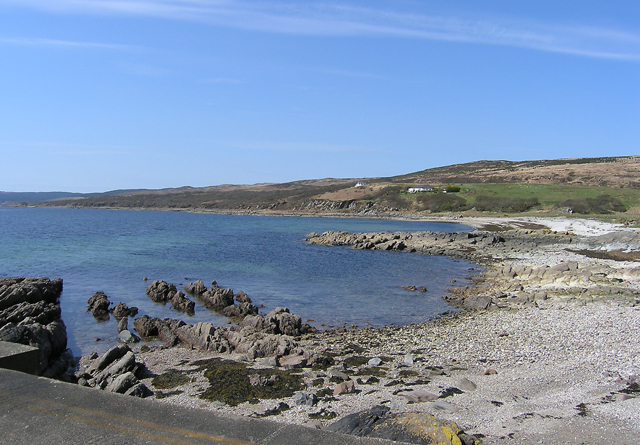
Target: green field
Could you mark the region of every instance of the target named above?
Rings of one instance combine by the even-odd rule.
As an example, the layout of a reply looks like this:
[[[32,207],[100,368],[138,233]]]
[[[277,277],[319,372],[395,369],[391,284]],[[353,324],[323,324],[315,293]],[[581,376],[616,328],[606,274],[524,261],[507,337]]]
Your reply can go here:
[[[568,185],[528,184],[450,184],[435,186],[435,192],[408,194],[405,187],[392,186],[386,189],[386,193],[377,196],[374,200],[390,206],[408,210],[440,212],[483,213],[490,215],[516,214],[523,215],[566,215],[568,207],[574,208],[575,215],[590,215],[605,219],[630,220],[637,219],[640,212],[640,189]],[[447,185],[457,185],[461,190],[457,193],[443,193]],[[599,206],[603,202],[608,205]],[[606,194],[610,199],[603,198]]]

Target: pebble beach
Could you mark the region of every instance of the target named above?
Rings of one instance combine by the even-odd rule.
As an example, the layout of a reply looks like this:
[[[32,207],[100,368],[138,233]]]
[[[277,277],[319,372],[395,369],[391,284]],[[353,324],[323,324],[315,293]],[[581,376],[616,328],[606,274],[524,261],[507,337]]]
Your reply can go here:
[[[640,268],[637,262],[590,258],[572,251],[583,247],[593,249],[595,238],[622,232],[630,253],[636,248],[637,230],[588,220],[513,220],[507,223],[517,229],[529,224],[547,226],[546,230],[573,237],[571,249],[559,248],[553,242],[534,250],[505,248],[492,251],[494,257],[478,276],[475,295],[493,296],[487,310],[469,310],[453,300],[462,310],[454,310],[424,324],[374,329],[338,330],[305,335],[299,340],[304,349],[330,354],[335,362],[324,369],[298,368],[306,386],[304,393],[320,395],[314,404],[303,403],[298,395],[277,399],[262,399],[231,406],[199,398],[208,385],[206,377],[192,372],[189,382],[174,389],[162,402],[244,416],[267,417],[271,420],[323,428],[344,416],[380,405],[398,413],[431,413],[439,419],[451,421],[483,443],[592,443],[633,443],[640,433],[640,344],[637,340],[640,329]],[[271,366],[266,361],[250,360],[239,354],[217,354],[181,348],[153,349],[136,355],[155,376],[170,370],[193,370],[193,361],[216,356],[236,360],[257,369]],[[342,394],[333,393],[341,377],[354,382],[354,391]],[[559,269],[561,273],[539,272],[564,263],[577,265]],[[488,221],[463,221],[481,226]],[[518,292],[511,292],[514,282],[518,282]],[[143,382],[152,388],[152,377]],[[620,237],[608,241],[614,245]]]

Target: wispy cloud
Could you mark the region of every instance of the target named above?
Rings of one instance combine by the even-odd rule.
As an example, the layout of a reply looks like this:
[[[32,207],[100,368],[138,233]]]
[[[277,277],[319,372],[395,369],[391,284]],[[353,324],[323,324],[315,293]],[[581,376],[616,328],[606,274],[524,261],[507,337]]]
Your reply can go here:
[[[109,44],[93,42],[74,41],[38,38],[0,38],[0,44],[10,45],[33,46],[51,47],[70,48],[106,49],[109,50],[128,51],[142,49],[138,46],[115,44]]]
[[[567,26],[560,24],[539,23],[528,20],[506,20],[498,17],[481,20],[471,20],[454,17],[434,16],[385,8],[362,8],[334,3],[308,2],[221,0],[0,0],[0,4],[5,3],[59,13],[101,14],[157,17],[166,19],[205,22],[215,25],[264,32],[324,36],[379,36],[509,46],[587,57],[640,61],[640,34],[603,28]]]

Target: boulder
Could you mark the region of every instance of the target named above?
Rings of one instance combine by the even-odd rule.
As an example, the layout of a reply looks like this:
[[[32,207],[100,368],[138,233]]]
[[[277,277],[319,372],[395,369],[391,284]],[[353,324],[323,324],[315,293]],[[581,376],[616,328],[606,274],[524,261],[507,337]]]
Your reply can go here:
[[[311,394],[303,392],[299,392],[295,394],[294,399],[295,404],[299,406],[301,405],[310,406],[315,406],[319,400],[316,395],[311,393]]]
[[[334,389],[333,394],[336,395],[355,393],[356,389],[355,386],[355,382],[352,380],[348,380],[337,385]]]
[[[105,391],[123,394],[129,389],[139,383],[138,379],[135,376],[132,372],[124,372],[126,373],[117,376],[106,386]]]
[[[154,302],[165,303],[168,301],[171,295],[177,293],[175,285],[162,281],[154,280],[151,285],[148,286],[146,290],[146,295],[148,295]]]
[[[110,310],[111,314],[115,317],[119,319],[125,317],[134,317],[138,312],[138,307],[133,307],[129,308],[126,303],[119,302],[114,308]]]
[[[297,336],[301,335],[301,317],[290,313],[288,308],[284,308],[278,307],[269,313],[265,318],[268,322],[273,324],[276,326],[275,331],[276,334],[280,334],[292,336]]]
[[[124,343],[136,343],[140,341],[140,338],[135,335],[128,330],[125,329],[120,332],[118,336],[118,341]]]
[[[328,426],[326,430],[359,436],[373,437],[406,443],[449,445],[457,444],[470,445],[475,444],[475,438],[465,434],[454,422],[442,421],[427,413],[390,413],[389,407],[377,406],[368,410],[348,415]]]
[[[207,289],[202,281],[203,280],[197,280],[196,282],[190,283],[185,286],[184,289],[188,294],[196,296],[200,296],[207,291]]]
[[[104,293],[99,291],[87,300],[88,307],[86,312],[91,312],[94,317],[98,319],[105,319],[105,320],[109,318],[109,307],[111,303],[108,298]]]
[[[234,304],[234,294],[232,289],[226,288],[215,287],[208,290],[201,295],[201,299],[206,307],[216,310],[221,310],[229,306]]]

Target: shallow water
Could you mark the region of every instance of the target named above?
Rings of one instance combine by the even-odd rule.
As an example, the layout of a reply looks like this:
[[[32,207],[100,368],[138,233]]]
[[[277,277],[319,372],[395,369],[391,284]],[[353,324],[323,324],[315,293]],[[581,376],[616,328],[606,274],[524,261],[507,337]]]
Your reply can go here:
[[[63,277],[64,288],[61,298],[62,316],[68,331],[70,348],[78,355],[104,351],[117,337],[117,321],[97,322],[86,310],[86,300],[97,291],[104,291],[113,303],[123,302],[140,309],[140,315],[179,318],[189,323],[208,321],[218,325],[226,325],[227,319],[207,310],[196,300],[196,313],[191,316],[177,312],[172,307],[154,303],[145,295],[146,288],[155,278],[176,284],[178,288],[192,280],[202,279],[208,287],[213,279],[221,286],[245,291],[256,305],[264,304],[263,314],[278,306],[287,307],[315,327],[348,325],[373,326],[422,322],[450,308],[441,298],[454,278],[459,282],[469,277],[473,263],[448,258],[397,252],[355,250],[347,247],[312,246],[304,241],[304,235],[312,231],[343,230],[354,232],[385,231],[471,231],[470,227],[454,224],[388,220],[214,215],[171,212],[79,209],[0,208],[0,277],[21,276]],[[402,285],[427,286],[428,293],[410,292],[400,289]]]

